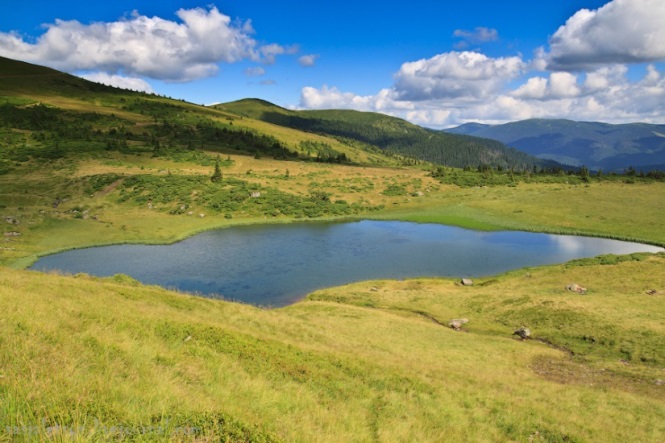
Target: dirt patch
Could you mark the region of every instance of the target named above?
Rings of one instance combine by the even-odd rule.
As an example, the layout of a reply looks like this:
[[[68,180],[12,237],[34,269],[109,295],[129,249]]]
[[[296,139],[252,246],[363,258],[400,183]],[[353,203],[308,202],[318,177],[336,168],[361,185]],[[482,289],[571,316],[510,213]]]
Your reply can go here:
[[[560,345],[555,344],[548,339],[544,338],[536,337],[538,338],[534,338],[534,340],[544,343],[549,346],[553,348],[561,351],[566,353],[571,357],[575,355],[573,351],[567,348]]]
[[[124,178],[120,178],[109,185],[99,192],[98,196],[105,196],[112,192],[115,189],[124,181]]]
[[[576,361],[569,357],[560,358],[548,356],[539,356],[534,359],[531,368],[537,375],[545,379],[562,384],[574,384],[608,389],[614,389],[655,398],[661,400],[665,400],[665,384],[660,384],[651,378],[625,373],[621,373],[611,369],[601,368],[595,368],[589,365]]]

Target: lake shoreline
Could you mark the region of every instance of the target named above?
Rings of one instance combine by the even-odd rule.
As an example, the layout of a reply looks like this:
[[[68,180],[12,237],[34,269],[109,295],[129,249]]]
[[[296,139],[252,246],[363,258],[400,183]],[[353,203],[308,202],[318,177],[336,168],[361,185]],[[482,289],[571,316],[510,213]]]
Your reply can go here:
[[[439,224],[368,219],[352,220],[341,220],[277,224],[254,224],[236,225],[234,230],[223,229],[209,230],[169,244],[118,244],[96,248],[80,248],[40,258],[30,269],[78,274],[82,273],[103,277],[124,273],[141,282],[215,298],[221,297],[257,305],[282,306],[290,304],[321,288],[369,280],[427,277],[482,277],[525,267],[562,263],[574,259],[610,254],[620,255],[641,252],[663,252],[663,248],[636,242],[627,242],[605,238],[547,234],[524,231],[500,231],[486,232]]]
[[[32,255],[15,259],[9,262],[8,267],[15,269],[27,269],[43,257],[73,250],[118,245],[171,245],[205,232],[242,226],[279,225],[303,223],[315,223],[348,222],[368,220],[397,221],[426,224],[432,224],[457,227],[465,229],[487,232],[518,231],[556,235],[566,235],[607,239],[641,244],[665,248],[665,243],[646,239],[616,235],[611,235],[590,231],[584,231],[573,229],[534,229],[527,226],[516,228],[498,225],[485,229],[479,228],[477,223],[470,219],[468,223],[452,223],[444,218],[439,221],[433,220],[422,220],[417,217],[401,216],[391,216],[389,212],[386,217],[376,213],[374,217],[347,216],[341,217],[325,217],[314,219],[308,219],[286,218],[277,220],[253,219],[248,219],[233,221],[224,220],[219,223],[201,228],[182,231],[173,238],[163,241],[156,240],[148,236],[139,240],[116,241],[93,243],[59,248],[48,250]]]

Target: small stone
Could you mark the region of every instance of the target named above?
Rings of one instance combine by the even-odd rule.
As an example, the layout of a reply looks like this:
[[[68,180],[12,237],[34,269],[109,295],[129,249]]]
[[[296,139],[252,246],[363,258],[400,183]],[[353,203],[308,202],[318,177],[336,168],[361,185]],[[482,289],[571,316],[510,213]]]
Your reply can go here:
[[[460,318],[462,319],[452,319],[449,323],[449,327],[454,330],[456,331],[460,331],[463,325],[467,323],[468,323],[468,319],[464,318]]]
[[[20,236],[21,234],[20,232],[12,231],[10,232],[5,232],[4,235],[6,237],[11,237]]]
[[[471,279],[463,278],[462,277],[461,284],[464,286],[471,286],[473,285],[473,281]]]
[[[205,216],[205,214],[201,213],[199,215],[200,218],[204,218]]]
[[[665,385],[665,380],[660,379],[656,379],[655,382],[655,383],[657,386],[661,386]]]
[[[529,339],[531,335],[531,332],[529,328],[524,327],[520,327],[520,328],[515,331],[514,331],[513,335],[517,335],[519,336],[521,340]]]
[[[372,287],[371,286],[370,291],[375,292],[379,291],[378,290],[378,288],[376,287]]]
[[[573,292],[575,292],[581,294],[586,294],[587,290],[586,288],[579,285],[575,283],[573,283],[566,286],[566,290]]]

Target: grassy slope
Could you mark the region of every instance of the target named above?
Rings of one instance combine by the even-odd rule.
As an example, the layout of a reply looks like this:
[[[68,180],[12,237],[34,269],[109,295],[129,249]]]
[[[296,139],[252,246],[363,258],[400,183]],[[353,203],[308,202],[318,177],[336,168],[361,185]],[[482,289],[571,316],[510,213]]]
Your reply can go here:
[[[510,273],[485,286],[463,287],[446,280],[423,279],[398,282],[369,282],[315,292],[308,300],[284,309],[270,311],[176,294],[154,287],[142,287],[123,277],[103,281],[83,276],[73,278],[11,270],[0,275],[0,294],[5,310],[0,323],[0,439],[35,440],[34,431],[44,436],[48,427],[79,430],[73,437],[100,440],[152,426],[141,438],[161,440],[155,428],[176,434],[184,430],[209,436],[250,435],[249,440],[320,441],[537,441],[658,441],[665,431],[665,387],[654,384],[662,376],[664,336],[663,295],[647,296],[645,290],[665,287],[665,256],[611,265],[554,266]],[[575,357],[535,340],[521,343],[510,335],[520,324],[531,327],[535,336],[573,350]],[[587,296],[568,294],[563,286],[574,280],[590,288]],[[464,332],[455,332],[441,324],[458,317],[470,318]]]
[[[9,97],[31,103],[41,103],[74,112],[91,112],[108,115],[114,115],[136,125],[136,130],[152,121],[151,117],[122,109],[129,99],[138,99],[174,106],[181,110],[213,121],[227,123],[232,122],[237,129],[247,129],[270,135],[296,152],[298,144],[302,141],[310,141],[328,144],[337,151],[345,153],[350,160],[361,163],[373,163],[381,165],[396,165],[397,161],[375,153],[369,153],[363,150],[343,144],[333,138],[307,133],[249,118],[238,118],[237,114],[162,97],[128,91],[105,86],[47,68],[0,57],[0,97]]]
[[[433,197],[428,203],[410,208],[408,204],[378,217],[399,219],[420,222],[442,223],[489,230],[525,230],[543,232],[600,236],[637,241],[665,246],[665,225],[662,219],[662,210],[665,206],[665,188],[662,183],[627,184],[620,182],[602,182],[584,185],[544,184],[521,184],[517,187],[449,188]]]

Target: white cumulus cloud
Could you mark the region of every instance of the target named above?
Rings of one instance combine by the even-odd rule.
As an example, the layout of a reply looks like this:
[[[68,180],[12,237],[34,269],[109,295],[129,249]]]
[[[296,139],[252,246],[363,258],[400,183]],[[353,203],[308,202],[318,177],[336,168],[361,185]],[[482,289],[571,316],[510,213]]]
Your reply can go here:
[[[362,96],[351,93],[343,93],[336,88],[325,85],[320,89],[309,87],[304,87],[301,91],[301,106],[308,109],[353,109],[363,111],[373,111],[378,109],[377,103],[385,93],[383,90],[374,96]]]
[[[15,32],[0,33],[0,55],[7,57],[45,65],[69,72],[88,70],[128,76],[140,76],[169,81],[188,81],[211,76],[218,72],[218,63],[230,63],[246,60],[273,62],[276,55],[291,52],[295,49],[275,45],[259,46],[252,36],[254,32],[250,22],[235,23],[215,7],[207,8],[179,9],[176,14],[180,21],[165,20],[159,17],[146,17],[135,12],[129,17],[113,22],[99,22],[83,24],[75,20],[68,21],[58,20],[46,26],[46,31],[33,43],[25,40]]]
[[[545,76],[533,76],[517,86],[505,82],[502,90],[481,100],[453,100],[433,95],[426,99],[412,100],[404,99],[395,87],[380,90],[376,95],[361,96],[326,86],[319,89],[311,87],[302,88],[300,107],[309,109],[340,108],[379,112],[403,118],[420,125],[431,127],[447,127],[473,121],[490,124],[496,124],[532,118],[563,118],[582,121],[602,121],[612,123],[637,122],[662,123],[665,112],[665,75],[652,65],[648,65],[641,79],[630,81],[627,77],[627,68],[623,66],[604,67],[592,72],[576,75],[566,72],[552,72]]]
[[[550,50],[548,68],[558,70],[591,70],[603,65],[648,62],[665,60],[665,0],[615,0],[596,10],[582,9],[569,18],[566,23],[557,30],[549,41]]]
[[[404,63],[395,76],[395,89],[401,100],[414,100],[412,101],[451,98],[473,100],[480,100],[498,92],[505,82],[518,76],[526,66],[523,60],[519,57],[511,57],[491,58],[477,52],[465,51],[463,52],[450,52],[437,55],[429,59],[423,59],[413,62]]]
[[[524,84],[512,92],[512,96],[520,98],[529,99],[542,99],[546,96],[548,89],[548,80],[543,77],[532,77]]]
[[[265,75],[266,71],[261,67],[249,67],[251,68],[246,68],[244,71],[245,75],[246,75],[250,77],[256,77]]]
[[[455,44],[455,47],[459,49],[463,49],[473,44],[479,44],[498,40],[498,32],[496,29],[484,27],[477,27],[472,31],[458,29],[453,32],[453,36],[462,39],[462,40]]]
[[[319,57],[319,55],[317,54],[311,54],[307,55],[304,55],[298,58],[298,62],[301,66],[306,67],[311,67],[315,65],[316,61]]]
[[[266,64],[271,64],[275,63],[277,55],[290,54],[294,54],[298,52],[300,48],[296,45],[290,46],[284,46],[277,44],[271,44],[260,47],[260,52],[263,56],[263,62]]]
[[[154,92],[150,84],[144,80],[139,78],[126,77],[118,75],[113,75],[102,72],[96,72],[92,73],[86,73],[79,76],[90,81],[129,90],[151,93]]]

